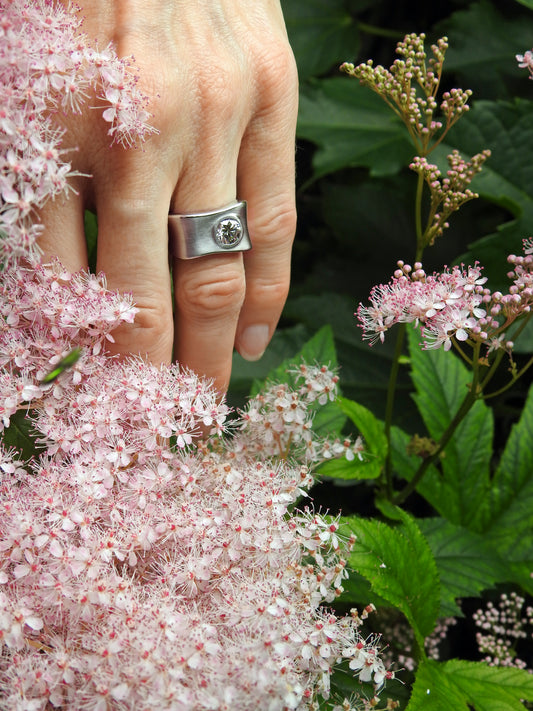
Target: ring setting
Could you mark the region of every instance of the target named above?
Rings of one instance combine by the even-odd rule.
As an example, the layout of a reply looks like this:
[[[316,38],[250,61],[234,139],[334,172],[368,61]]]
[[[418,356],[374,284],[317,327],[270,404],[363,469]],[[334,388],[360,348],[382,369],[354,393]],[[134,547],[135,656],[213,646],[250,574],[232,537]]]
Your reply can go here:
[[[180,259],[190,259],[210,254],[246,251],[252,248],[247,226],[247,206],[245,201],[237,201],[219,210],[182,214],[169,214],[168,224],[170,248],[174,256]]]

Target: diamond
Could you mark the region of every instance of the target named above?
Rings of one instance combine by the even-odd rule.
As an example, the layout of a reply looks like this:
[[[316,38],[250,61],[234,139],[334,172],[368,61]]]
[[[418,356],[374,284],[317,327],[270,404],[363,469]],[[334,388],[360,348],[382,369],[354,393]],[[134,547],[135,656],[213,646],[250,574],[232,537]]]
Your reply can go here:
[[[236,246],[241,240],[243,236],[243,229],[240,220],[235,217],[227,217],[221,220],[215,225],[214,234],[215,240],[220,247],[227,249]]]

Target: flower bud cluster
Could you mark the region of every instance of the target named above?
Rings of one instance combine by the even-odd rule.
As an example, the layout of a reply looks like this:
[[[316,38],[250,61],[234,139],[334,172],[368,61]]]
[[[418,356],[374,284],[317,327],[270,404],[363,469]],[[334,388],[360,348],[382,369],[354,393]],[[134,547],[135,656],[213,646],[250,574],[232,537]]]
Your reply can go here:
[[[530,313],[533,302],[533,255],[520,256],[510,255],[508,259],[515,269],[508,273],[513,282],[507,295],[497,291],[492,292],[484,286],[487,279],[482,276],[482,268],[477,264],[468,267],[458,266],[427,276],[419,262],[413,266],[400,262],[392,280],[387,284],[375,285],[370,294],[370,306],[359,305],[357,316],[365,338],[373,344],[378,340],[384,341],[386,331],[397,323],[413,323],[420,328],[425,348],[438,348],[442,346],[448,351],[454,342],[482,343],[487,345],[488,354],[499,349],[509,353],[513,347],[513,342],[505,338],[505,332],[517,319]],[[526,251],[530,242],[525,242],[524,247]]]
[[[104,109],[103,118],[110,124],[109,133],[111,140],[128,144],[152,131],[147,125],[148,115],[144,107],[145,100],[136,87],[129,60],[118,58],[111,46],[99,51],[80,32],[81,20],[60,5],[42,0],[29,3],[22,0],[13,0],[0,6],[0,94],[2,98],[0,119],[0,262],[10,262],[19,257],[33,257],[37,249],[35,242],[42,228],[35,222],[35,211],[50,198],[66,192],[68,188],[67,179],[72,173],[70,165],[64,158],[65,152],[60,147],[62,132],[54,121],[58,110],[78,112],[91,94],[98,93]]]
[[[437,166],[429,163],[425,157],[415,157],[409,167],[415,172],[423,177],[428,186],[430,195],[430,204],[427,222],[422,241],[424,246],[433,245],[436,238],[442,235],[444,231],[449,225],[448,220],[451,214],[459,209],[462,205],[479,196],[468,187],[475,175],[481,171],[484,162],[490,155],[490,151],[486,150],[472,157],[470,161],[465,161],[455,149],[448,157],[449,168],[444,177]]]
[[[345,62],[340,68],[349,75],[359,79],[362,85],[369,87],[385,100],[406,125],[417,152],[421,155],[426,155],[444,136],[451,127],[469,108],[468,102],[473,92],[456,88],[444,93],[439,107],[437,96],[442,74],[443,64],[448,43],[446,37],[439,39],[437,43],[431,46],[432,55],[428,60],[424,45],[425,35],[412,33],[405,36],[404,40],[397,45],[396,52],[402,57],[395,60],[389,70],[380,65],[375,66],[371,60],[357,66]],[[436,113],[440,108],[440,117],[436,119]]]
[[[524,610],[525,599],[513,592],[508,595],[501,594],[498,606],[489,601],[485,610],[478,610],[473,616],[474,621],[479,630],[476,635],[476,639],[480,652],[486,655],[484,661],[493,666],[515,667],[527,670],[528,664],[517,656],[516,646],[519,640],[533,637],[533,607],[528,607]],[[533,669],[528,670],[533,673]]]

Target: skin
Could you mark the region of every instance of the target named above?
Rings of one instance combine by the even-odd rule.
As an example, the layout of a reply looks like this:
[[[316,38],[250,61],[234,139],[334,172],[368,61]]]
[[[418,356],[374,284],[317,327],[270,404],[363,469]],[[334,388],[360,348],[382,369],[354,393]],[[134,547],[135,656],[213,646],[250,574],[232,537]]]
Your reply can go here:
[[[115,330],[113,352],[139,354],[154,363],[169,363],[173,359],[214,380],[219,391],[227,389],[234,346],[246,359],[260,358],[275,329],[288,292],[290,273],[290,256],[295,227],[294,148],[297,107],[297,74],[278,0],[86,0],[79,3],[84,20],[83,30],[103,48],[112,40],[120,57],[133,55],[139,71],[139,87],[148,97],[152,123],[160,133],[149,137],[141,148],[125,150],[119,146],[109,147],[108,127],[97,110],[66,118],[63,147],[78,147],[68,157],[76,171],[91,176],[74,178],[77,194],[45,206],[42,217],[46,229],[40,242],[45,258],[56,255],[71,270],[88,268],[82,216],[86,206],[97,212],[99,231],[97,269],[105,272],[109,288],[132,292],[139,311],[135,323]],[[254,249],[246,253],[211,255],[188,261],[173,259],[169,272],[167,214],[219,209],[237,199],[248,201],[248,225]],[[174,310],[171,295],[171,278],[174,282]]]

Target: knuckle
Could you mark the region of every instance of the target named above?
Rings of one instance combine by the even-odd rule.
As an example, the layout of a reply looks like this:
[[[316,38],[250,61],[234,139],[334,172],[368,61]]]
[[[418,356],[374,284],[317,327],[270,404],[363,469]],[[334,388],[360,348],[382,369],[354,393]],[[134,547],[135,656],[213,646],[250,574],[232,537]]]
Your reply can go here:
[[[239,314],[243,303],[246,288],[245,277],[242,268],[228,266],[224,270],[220,267],[213,276],[213,272],[205,269],[194,270],[188,274],[180,276],[176,292],[177,300],[181,310],[200,318],[209,320],[230,314]]]
[[[249,299],[251,303],[259,305],[263,308],[267,305],[271,310],[280,311],[285,303],[289,291],[290,281],[288,273],[285,275],[279,275],[274,279],[267,281],[263,280],[259,280],[253,285],[251,285]]]
[[[294,204],[289,204],[274,207],[268,210],[264,210],[253,219],[252,230],[253,236],[261,240],[268,239],[270,245],[273,246],[283,245],[287,243],[292,243],[296,229],[297,214]]]
[[[121,325],[113,331],[114,342],[114,348],[120,352],[138,353],[142,356],[151,353],[151,359],[157,361],[169,361],[172,350],[173,336],[173,317],[171,304],[165,300],[154,304],[145,303],[137,305],[140,307],[133,323]]]
[[[268,47],[268,52],[263,53],[258,60],[258,70],[257,74],[260,87],[265,96],[277,97],[288,91],[293,92],[297,92],[298,78],[296,64],[294,56],[290,47],[285,41],[279,39],[272,42]]]
[[[241,84],[238,66],[233,61],[228,60],[214,65],[208,64],[200,68],[200,76],[198,80],[198,108],[201,115],[204,119],[209,116],[215,116],[217,121],[230,117],[233,113],[241,91]]]

